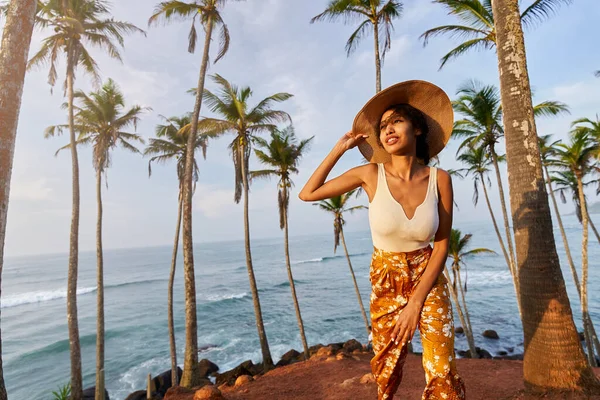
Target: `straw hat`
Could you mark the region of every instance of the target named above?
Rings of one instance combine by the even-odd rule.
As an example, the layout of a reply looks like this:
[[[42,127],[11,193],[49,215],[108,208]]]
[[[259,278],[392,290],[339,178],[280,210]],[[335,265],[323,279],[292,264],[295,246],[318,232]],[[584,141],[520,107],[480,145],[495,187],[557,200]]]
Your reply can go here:
[[[391,157],[377,142],[377,137],[380,133],[379,126],[381,117],[386,110],[396,104],[406,103],[421,111],[425,116],[429,130],[427,137],[430,158],[436,155],[446,146],[453,128],[453,109],[450,99],[442,89],[428,81],[412,80],[395,84],[380,92],[370,99],[355,118],[352,129],[355,134],[365,134],[370,135],[358,147],[363,156],[372,163],[380,163],[389,161]]]

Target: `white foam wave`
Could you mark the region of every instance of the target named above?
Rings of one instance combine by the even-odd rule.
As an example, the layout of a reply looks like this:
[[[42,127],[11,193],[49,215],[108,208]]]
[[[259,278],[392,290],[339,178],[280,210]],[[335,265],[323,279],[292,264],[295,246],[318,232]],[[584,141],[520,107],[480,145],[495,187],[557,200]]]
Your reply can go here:
[[[322,257],[318,257],[320,258],[317,258],[306,260],[297,261],[292,263],[293,264],[299,264],[314,263],[321,262],[325,259]]]
[[[2,297],[0,309],[15,307],[22,305],[45,302],[68,297],[67,296],[67,289],[62,290],[32,292],[31,292],[10,296]],[[96,287],[85,287],[77,290],[77,295],[84,295],[96,291]]]
[[[216,294],[208,295],[204,296],[204,300],[211,302],[215,302],[223,300],[234,299],[240,299],[248,296],[248,292],[242,292],[244,293],[230,294]]]
[[[493,285],[504,284],[512,282],[512,277],[508,271],[479,271],[469,270],[468,275],[468,285],[481,286],[488,286]],[[464,271],[462,275],[463,282],[464,282],[465,276]]]

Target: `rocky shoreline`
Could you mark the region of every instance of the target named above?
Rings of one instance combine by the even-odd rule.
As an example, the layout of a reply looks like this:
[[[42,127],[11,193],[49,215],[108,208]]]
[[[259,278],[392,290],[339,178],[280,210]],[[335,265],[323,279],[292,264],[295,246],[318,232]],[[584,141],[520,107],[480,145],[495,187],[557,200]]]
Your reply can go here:
[[[255,364],[250,360],[244,361],[232,369],[219,373],[219,366],[207,359],[203,359],[199,361],[200,367],[201,383],[193,389],[187,389],[179,387],[171,388],[171,370],[166,371],[151,379],[152,400],[176,400],[191,399],[195,400],[210,399],[222,399],[221,391],[228,388],[237,388],[265,374],[262,363]],[[339,342],[326,345],[318,344],[309,348],[310,361],[329,361],[349,359],[360,360],[372,355],[372,350],[355,339],[351,339],[345,342]],[[282,356],[280,360],[276,363],[275,368],[279,368],[300,362],[306,361],[304,354],[292,348]],[[490,354],[487,350],[476,347],[479,358],[501,360],[523,360],[523,354],[509,354],[504,350],[495,355]],[[125,400],[147,400],[147,389],[142,389],[130,394]],[[470,351],[456,350],[457,356],[463,358],[471,358]],[[493,331],[486,331],[484,336],[498,339],[497,333]],[[362,380],[369,384],[369,376],[364,376]],[[178,367],[178,373],[181,378],[182,371]],[[459,327],[456,334],[462,334]],[[412,353],[418,356],[422,353]],[[508,349],[511,353],[514,349]]]

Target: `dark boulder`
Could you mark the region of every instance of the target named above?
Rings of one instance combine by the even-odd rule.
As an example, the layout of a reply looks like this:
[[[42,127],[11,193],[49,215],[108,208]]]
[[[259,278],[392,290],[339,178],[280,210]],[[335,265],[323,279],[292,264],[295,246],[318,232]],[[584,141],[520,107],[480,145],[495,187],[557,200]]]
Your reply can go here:
[[[355,339],[351,339],[349,340],[343,344],[343,348],[346,352],[351,353],[356,350],[362,350],[363,347],[362,344]]]
[[[126,400],[146,400],[146,396],[147,394],[146,390],[138,390],[128,395],[125,399]]]
[[[254,376],[263,373],[263,367],[262,363],[257,364],[255,365],[251,360],[247,360],[231,370],[220,373],[216,373],[216,385],[217,387],[223,384],[226,384],[230,386],[234,385],[236,380],[239,376],[246,375]]]
[[[277,362],[276,367],[279,367],[289,365],[299,361],[303,358],[303,354],[299,352],[294,349],[291,349],[282,356],[279,362]]]
[[[201,377],[207,377],[217,372],[219,369],[218,365],[214,364],[214,363],[207,359],[202,359],[199,363],[199,372]]]
[[[83,390],[83,395],[82,399],[85,400],[94,400],[95,398],[95,386],[93,386]],[[105,388],[105,400],[110,400],[110,398],[107,390]]]
[[[334,354],[338,354],[336,353],[343,349],[344,345],[344,342],[340,342],[338,343],[333,343],[329,345],[332,349]]]
[[[492,339],[499,339],[499,337],[496,331],[492,330],[485,330],[482,334],[484,337]]]
[[[163,398],[169,388],[172,387],[171,370],[168,370],[161,373],[155,377],[153,379],[157,394],[161,394],[159,395]],[[182,373],[182,369],[179,367],[177,367],[178,381],[181,381]]]
[[[455,334],[464,334],[464,328],[460,326],[459,326],[455,328]]]

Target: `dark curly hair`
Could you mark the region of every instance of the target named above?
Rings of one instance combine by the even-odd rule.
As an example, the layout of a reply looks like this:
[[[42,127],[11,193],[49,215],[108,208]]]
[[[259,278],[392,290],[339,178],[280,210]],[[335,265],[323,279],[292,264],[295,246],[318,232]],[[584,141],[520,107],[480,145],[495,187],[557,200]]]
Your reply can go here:
[[[392,110],[396,114],[410,121],[414,129],[418,130],[422,133],[416,137],[416,157],[423,162],[424,166],[428,164],[430,160],[427,138],[429,130],[425,115],[419,110],[408,104],[403,103],[399,104],[393,105],[386,110],[386,112]],[[380,132],[379,129],[376,137],[378,145],[383,147],[380,136]]]

